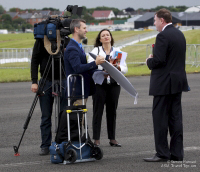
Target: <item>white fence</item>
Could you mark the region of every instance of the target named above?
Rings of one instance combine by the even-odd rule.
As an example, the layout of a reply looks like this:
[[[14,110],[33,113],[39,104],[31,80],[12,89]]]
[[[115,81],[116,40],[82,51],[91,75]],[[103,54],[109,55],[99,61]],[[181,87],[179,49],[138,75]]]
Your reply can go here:
[[[0,48],[0,68],[18,68],[20,66],[21,66],[20,68],[28,68],[30,67],[30,63],[32,55],[32,49],[30,48]],[[18,63],[22,63],[23,61],[24,66],[18,65]]]
[[[31,57],[32,55],[32,49],[30,48],[0,48],[0,68],[30,68]],[[144,64],[146,58],[151,54],[152,50],[152,48],[150,44],[135,44],[131,45],[127,45],[124,47],[120,47],[122,51],[124,51],[128,52],[128,56],[127,63],[130,64]],[[199,67],[200,65],[200,44],[187,44],[186,59],[186,64],[191,64],[192,66]],[[94,47],[91,45],[86,45],[85,44],[84,49],[86,53],[91,52],[91,51]],[[140,54],[141,57],[141,52],[143,58],[139,57]],[[139,55],[137,56],[138,53]]]
[[[120,47],[123,52],[124,47],[125,48],[127,48],[131,49],[132,52],[136,52],[135,54],[137,54],[138,51],[142,51],[144,55],[143,56],[143,61],[142,59],[138,57],[133,55],[130,58],[128,54],[128,58],[132,59],[131,60],[127,59],[127,64],[145,64],[145,60],[152,52],[152,45],[150,44],[135,44],[131,45],[126,45],[125,47],[121,46]],[[187,44],[186,55],[186,64],[191,64],[192,66],[199,67],[200,65],[200,44]],[[86,53],[91,52],[94,47],[95,46],[89,45],[84,47]],[[135,53],[131,53],[133,54]]]

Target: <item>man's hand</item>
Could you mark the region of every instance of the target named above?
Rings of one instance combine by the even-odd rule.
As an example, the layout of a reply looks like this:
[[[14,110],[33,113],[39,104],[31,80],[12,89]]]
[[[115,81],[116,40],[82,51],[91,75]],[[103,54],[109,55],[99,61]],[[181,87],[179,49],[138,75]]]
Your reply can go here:
[[[146,66],[147,64],[147,60],[154,57],[153,56],[151,53],[148,58],[146,60]]]
[[[31,90],[34,94],[35,93],[38,91],[38,84],[32,84],[31,86]]]
[[[97,56],[95,61],[96,65],[99,65],[105,62],[105,58],[102,56],[99,55]]]

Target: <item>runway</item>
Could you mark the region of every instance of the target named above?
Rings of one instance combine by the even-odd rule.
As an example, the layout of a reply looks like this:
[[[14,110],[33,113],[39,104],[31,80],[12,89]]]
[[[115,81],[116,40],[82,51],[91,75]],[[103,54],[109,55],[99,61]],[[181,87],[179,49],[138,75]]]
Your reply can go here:
[[[101,171],[110,172],[131,172],[138,171],[136,172],[183,171],[200,171],[200,115],[200,74],[188,74],[188,81],[191,88],[191,91],[182,95],[183,118],[184,134],[184,144],[185,156],[184,161],[180,163],[174,162],[147,163],[142,160],[144,158],[153,156],[155,152],[154,147],[154,143],[152,117],[151,113],[152,109],[152,97],[148,95],[150,76],[128,77],[129,80],[137,91],[139,93],[138,104],[134,105],[134,98],[132,97],[122,88],[120,96],[117,114],[116,139],[122,146],[121,148],[111,147],[107,138],[105,114],[103,115],[101,138],[101,148],[103,149],[104,155],[103,159],[98,161],[72,164],[67,165],[55,164],[51,164],[50,159],[50,155],[46,156],[39,156],[40,142],[40,119],[41,115],[38,102],[19,149],[20,156],[15,157],[14,154],[13,146],[18,144],[22,134],[24,124],[28,115],[29,110],[33,101],[35,94],[30,91],[31,82],[5,83],[0,83],[0,172],[11,172],[16,171],[25,172],[29,171],[46,172],[60,172],[58,171],[79,172],[103,172]],[[90,96],[87,103],[88,112],[87,116],[90,137],[92,135],[92,100]],[[55,130],[54,119],[54,113],[51,119],[53,119],[52,124],[53,138],[55,137],[54,128]]]

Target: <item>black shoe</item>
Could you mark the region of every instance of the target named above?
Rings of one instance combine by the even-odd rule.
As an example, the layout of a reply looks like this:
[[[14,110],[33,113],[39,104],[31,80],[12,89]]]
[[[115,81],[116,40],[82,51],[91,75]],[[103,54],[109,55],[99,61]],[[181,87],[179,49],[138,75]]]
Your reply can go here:
[[[42,156],[50,154],[49,153],[49,148],[47,147],[43,148],[41,148],[41,150],[39,154],[40,155]]]
[[[117,143],[115,144],[111,142],[109,142],[110,146],[117,147],[121,147],[121,144]]]
[[[174,156],[171,155],[170,160],[171,161],[183,161],[183,158],[178,158]]]
[[[160,158],[155,155],[154,157],[150,158],[144,158],[143,160],[147,162],[165,162],[169,160],[167,159]]]

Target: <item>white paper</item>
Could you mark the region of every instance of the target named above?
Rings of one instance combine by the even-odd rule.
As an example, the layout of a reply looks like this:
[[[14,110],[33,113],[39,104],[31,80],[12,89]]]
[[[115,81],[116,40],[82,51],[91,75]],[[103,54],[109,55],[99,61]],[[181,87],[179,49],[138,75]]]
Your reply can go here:
[[[127,57],[127,53],[126,52],[122,52],[122,57],[120,63],[121,66],[124,66],[125,61]]]
[[[118,51],[122,53],[122,57],[120,61],[120,65],[123,66],[124,66],[125,61],[127,57],[127,53],[122,51]],[[111,57],[112,60],[113,58],[113,60],[117,58],[115,57],[114,56],[116,51],[114,51]]]

